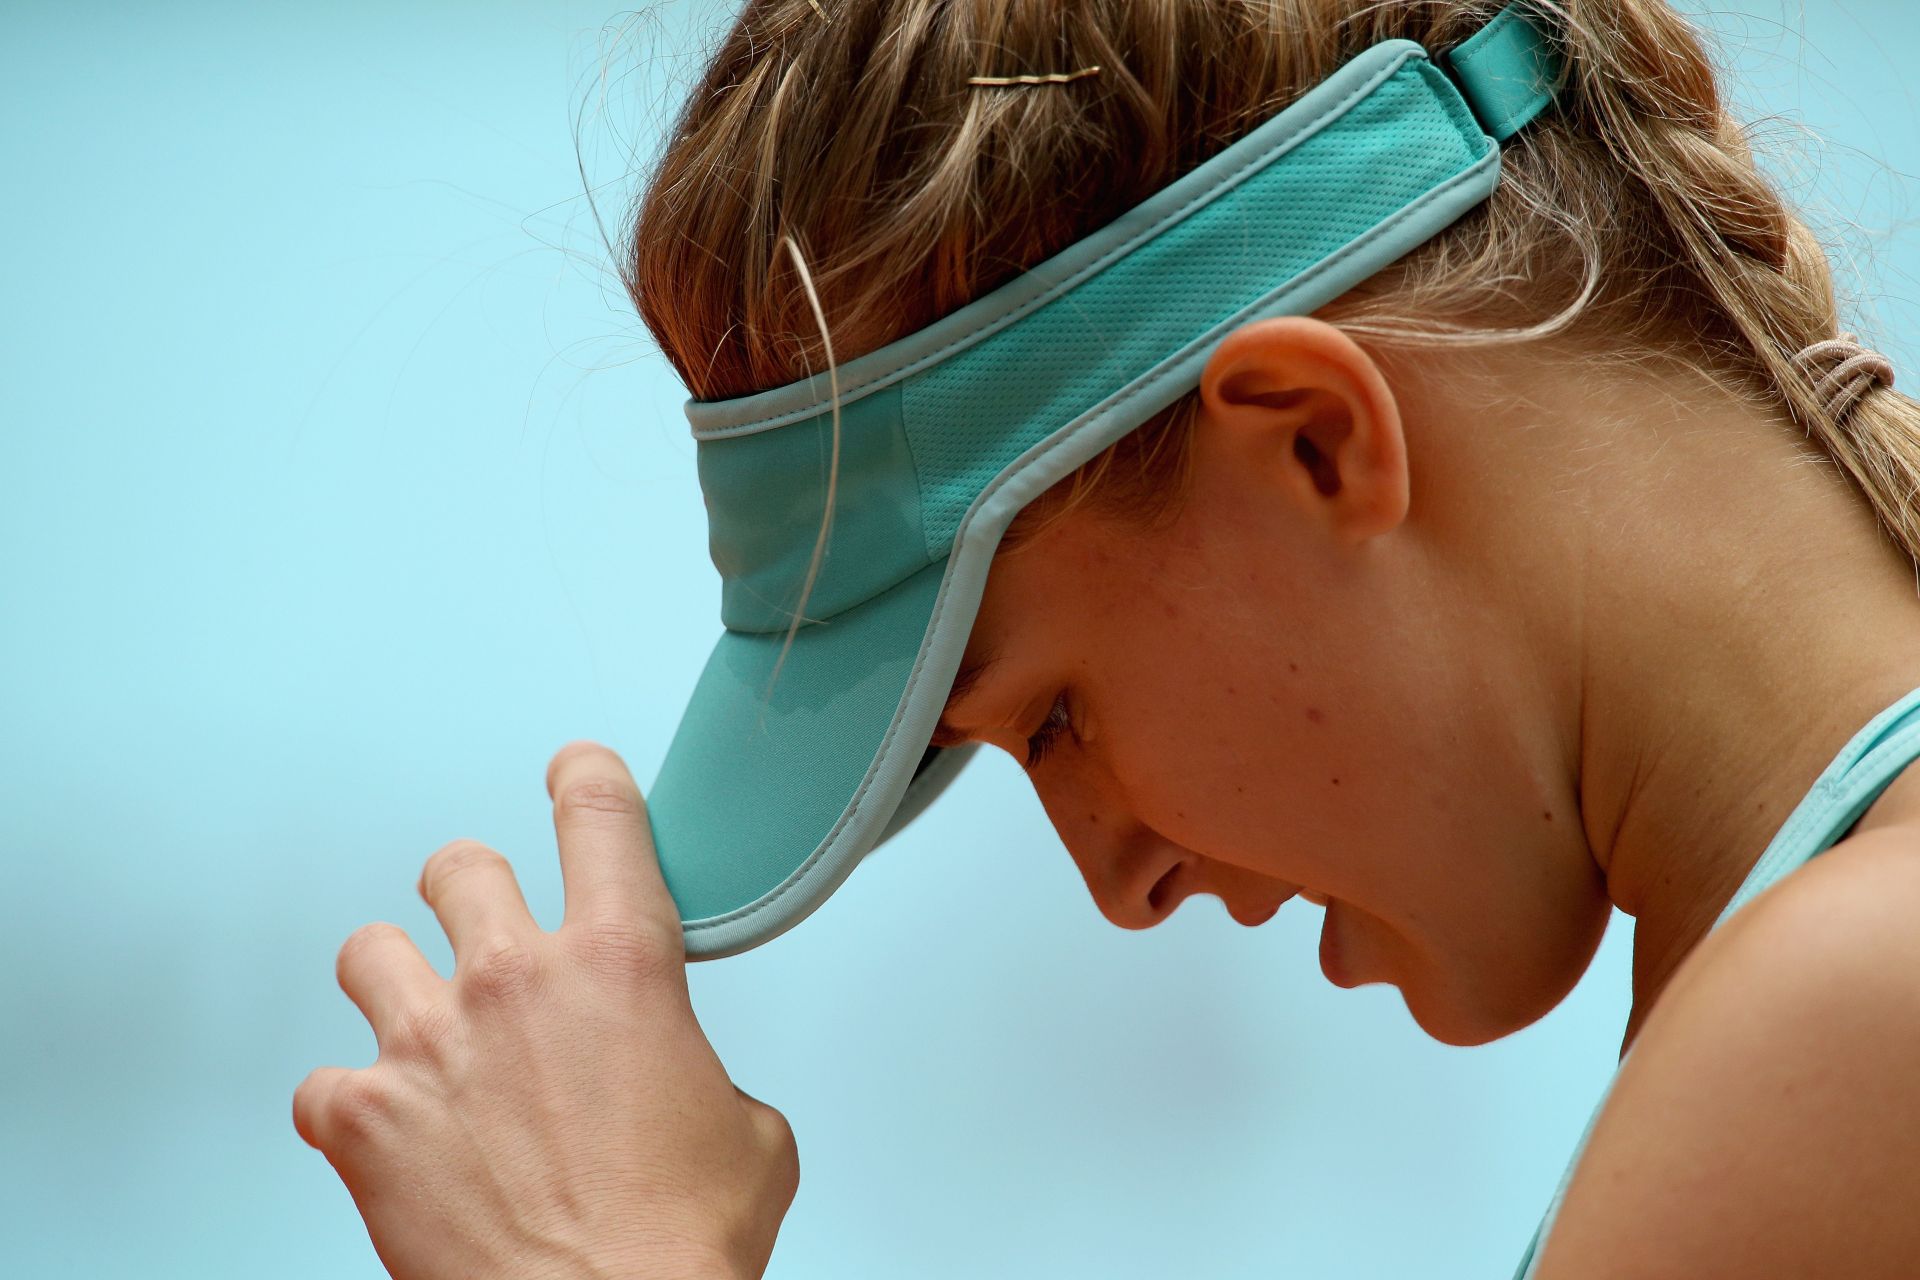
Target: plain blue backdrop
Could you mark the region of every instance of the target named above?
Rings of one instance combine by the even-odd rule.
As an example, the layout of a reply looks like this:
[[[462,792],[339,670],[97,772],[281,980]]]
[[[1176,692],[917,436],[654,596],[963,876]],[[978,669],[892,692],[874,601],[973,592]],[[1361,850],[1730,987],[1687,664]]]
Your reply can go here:
[[[372,1032],[333,981],[336,948],[362,922],[396,921],[449,973],[447,942],[413,888],[425,857],[468,835],[507,852],[543,925],[559,921],[559,885],[543,767],[568,738],[604,740],[649,784],[717,627],[718,598],[678,385],[619,288],[584,190],[616,231],[644,162],[732,5],[672,3],[639,15],[590,3],[14,4],[0,48],[0,867],[0,1273],[40,1277],[376,1277],[384,1275],[345,1187],[290,1124],[291,1091],[312,1066],[372,1062]],[[1553,1016],[1501,1042],[1469,1051],[1425,1040],[1392,987],[1331,988],[1314,959],[1319,909],[1298,902],[1255,931],[1198,898],[1156,931],[1128,934],[1102,921],[1015,763],[993,751],[811,919],[767,948],[692,970],[696,1011],[739,1084],[788,1113],[805,1170],[771,1277],[1506,1277],[1617,1057],[1626,1008],[1631,922],[1618,915],[1588,978]],[[1794,195],[1817,214],[1865,295],[1857,322],[1907,367],[1920,238],[1905,230],[1920,139],[1904,57],[1920,21],[1903,1],[1718,6],[1709,16]]]

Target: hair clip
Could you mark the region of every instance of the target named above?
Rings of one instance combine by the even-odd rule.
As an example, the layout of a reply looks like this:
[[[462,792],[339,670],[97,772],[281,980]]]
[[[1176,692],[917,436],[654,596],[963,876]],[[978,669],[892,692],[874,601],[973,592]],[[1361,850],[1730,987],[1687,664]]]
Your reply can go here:
[[[1096,64],[1068,73],[1027,74],[1008,76],[970,76],[966,82],[970,85],[1026,85],[1050,83],[1063,83],[1099,73],[1102,68]]]

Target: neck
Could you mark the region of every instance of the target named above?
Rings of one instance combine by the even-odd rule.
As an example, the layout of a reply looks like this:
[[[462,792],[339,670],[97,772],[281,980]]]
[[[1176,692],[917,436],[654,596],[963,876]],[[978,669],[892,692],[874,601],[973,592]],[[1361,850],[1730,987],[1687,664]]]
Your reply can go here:
[[[1629,496],[1587,545],[1580,582],[1579,795],[1588,842],[1615,905],[1636,919],[1632,1007],[1622,1047],[1623,1057],[1661,992],[1717,919],[1786,817],[1844,745],[1872,716],[1920,684],[1920,608],[1912,562],[1883,536],[1868,507],[1823,460],[1812,462],[1791,430],[1728,406],[1716,413],[1653,426],[1657,436],[1618,463],[1628,474],[1608,491]]]

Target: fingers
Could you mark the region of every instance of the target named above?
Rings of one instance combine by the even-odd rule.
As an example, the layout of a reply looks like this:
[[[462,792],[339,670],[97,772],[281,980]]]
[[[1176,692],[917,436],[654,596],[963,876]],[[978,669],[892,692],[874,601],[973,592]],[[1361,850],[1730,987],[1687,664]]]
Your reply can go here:
[[[387,922],[374,922],[355,931],[342,946],[336,959],[336,975],[340,986],[371,1024],[383,1053],[387,1049],[404,1010],[424,1007],[446,985],[402,928]]]
[[[448,936],[455,954],[456,972],[476,952],[538,931],[510,864],[502,855],[477,841],[461,839],[440,848],[427,860],[416,888],[434,912]]]
[[[311,1071],[295,1090],[292,1101],[292,1118],[297,1133],[309,1145],[323,1152],[334,1145],[330,1121],[339,1088],[352,1073],[348,1068],[324,1065]]]
[[[661,937],[677,941],[682,937],[679,913],[660,872],[642,795],[620,755],[597,743],[578,741],[566,744],[554,755],[547,772],[547,789],[554,802],[554,816],[565,894],[565,920],[569,923],[638,923],[659,929]]]

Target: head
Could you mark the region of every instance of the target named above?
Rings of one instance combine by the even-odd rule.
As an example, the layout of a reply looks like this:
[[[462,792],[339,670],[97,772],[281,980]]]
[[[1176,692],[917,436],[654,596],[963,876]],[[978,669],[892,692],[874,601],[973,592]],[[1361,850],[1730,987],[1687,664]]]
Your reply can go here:
[[[1337,982],[1393,982],[1424,1029],[1448,1043],[1479,1043],[1526,1025],[1557,1003],[1585,970],[1611,909],[1577,791],[1579,673],[1563,669],[1572,571],[1623,509],[1593,478],[1648,450],[1633,434],[1649,405],[1746,406],[1777,433],[1754,451],[1816,448],[1910,554],[1920,555],[1920,526],[1904,497],[1920,479],[1920,429],[1910,401],[1877,390],[1840,421],[1792,354],[1837,330],[1834,294],[1822,250],[1757,171],[1693,30],[1658,0],[1575,0],[1558,7],[1574,79],[1559,106],[1506,146],[1501,188],[1462,222],[1314,315],[1254,321],[1222,339],[1192,392],[1029,505],[1001,541],[945,722],[951,735],[998,745],[1020,760],[1102,914],[1123,928],[1151,927],[1193,894],[1216,894],[1242,924],[1259,924],[1296,892],[1329,905],[1322,955]],[[923,0],[783,0],[746,6],[676,123],[634,221],[627,285],[650,329],[695,396],[716,400],[782,384],[921,328],[1115,218],[1323,79],[1355,51],[1392,36],[1446,48],[1500,7],[1491,0],[931,4]],[[969,85],[968,79],[1096,65],[1101,73],[1047,85]]]

